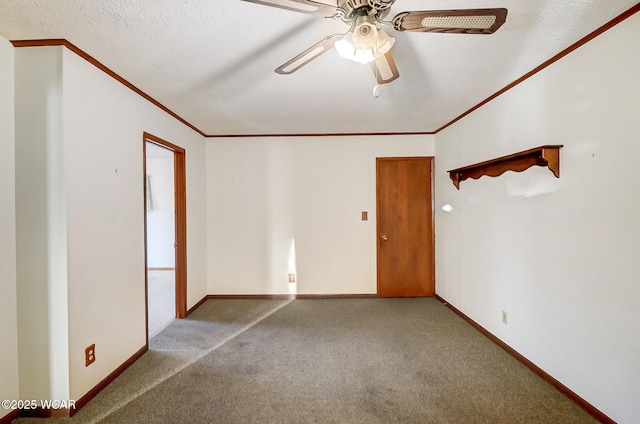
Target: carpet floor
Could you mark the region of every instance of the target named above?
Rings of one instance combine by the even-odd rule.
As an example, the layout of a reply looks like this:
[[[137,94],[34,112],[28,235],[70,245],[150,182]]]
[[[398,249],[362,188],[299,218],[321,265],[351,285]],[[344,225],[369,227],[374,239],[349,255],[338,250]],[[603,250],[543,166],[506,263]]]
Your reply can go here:
[[[148,330],[150,339],[156,335],[170,323],[175,319],[176,312],[175,299],[175,270],[148,270]]]
[[[241,423],[509,423],[598,423],[592,417],[493,343],[434,298],[410,299],[208,300],[186,319],[174,321],[150,341],[150,350],[71,419],[48,421],[64,423]],[[18,424],[43,422],[37,419],[19,419]]]

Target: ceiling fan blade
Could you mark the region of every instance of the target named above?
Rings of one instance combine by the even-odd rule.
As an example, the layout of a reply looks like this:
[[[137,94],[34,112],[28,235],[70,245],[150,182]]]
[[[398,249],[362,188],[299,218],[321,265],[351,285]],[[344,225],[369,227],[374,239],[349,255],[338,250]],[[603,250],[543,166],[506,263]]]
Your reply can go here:
[[[393,81],[399,77],[398,71],[390,51],[385,54],[379,57],[373,62],[371,62],[371,67],[377,80],[378,84],[384,84],[389,83]]]
[[[247,2],[270,6],[302,13],[319,15],[325,17],[334,17],[338,12],[338,7],[333,6],[311,0],[242,0]]]
[[[492,34],[505,22],[507,14],[507,9],[503,8],[490,8],[485,9],[443,10],[421,11],[404,12],[395,16],[392,22],[395,29],[400,31],[451,33],[480,34]]]
[[[332,34],[291,59],[276,69],[275,70],[276,73],[286,75],[290,74],[296,71],[300,68],[318,57],[322,54],[329,50],[334,46],[335,42],[342,38],[344,34]]]

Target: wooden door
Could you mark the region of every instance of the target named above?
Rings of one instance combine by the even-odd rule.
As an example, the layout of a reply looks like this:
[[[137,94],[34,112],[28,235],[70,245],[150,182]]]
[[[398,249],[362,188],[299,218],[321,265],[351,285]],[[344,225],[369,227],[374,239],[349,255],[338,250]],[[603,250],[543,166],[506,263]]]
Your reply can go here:
[[[377,289],[379,297],[407,297],[430,296],[435,295],[434,270],[434,241],[433,218],[432,177],[433,158],[425,157],[415,158],[376,158],[377,172]]]

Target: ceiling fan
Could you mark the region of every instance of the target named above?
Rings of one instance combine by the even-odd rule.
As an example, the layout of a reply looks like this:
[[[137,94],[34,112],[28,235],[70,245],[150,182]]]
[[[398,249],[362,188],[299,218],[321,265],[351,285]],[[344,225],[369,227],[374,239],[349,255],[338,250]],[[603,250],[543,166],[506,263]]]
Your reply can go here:
[[[341,56],[360,63],[370,63],[378,84],[388,83],[398,78],[399,74],[390,51],[395,42],[394,38],[388,36],[379,26],[383,25],[392,27],[398,31],[472,34],[492,34],[506,21],[507,9],[501,8],[413,11],[399,13],[389,21],[384,20],[395,0],[337,0],[336,6],[326,4],[311,0],[242,0],[249,2],[323,17],[329,19],[341,20],[350,26],[349,30],[342,34],[338,33],[330,35],[294,57],[274,70],[279,74],[291,74],[329,50],[334,46]]]

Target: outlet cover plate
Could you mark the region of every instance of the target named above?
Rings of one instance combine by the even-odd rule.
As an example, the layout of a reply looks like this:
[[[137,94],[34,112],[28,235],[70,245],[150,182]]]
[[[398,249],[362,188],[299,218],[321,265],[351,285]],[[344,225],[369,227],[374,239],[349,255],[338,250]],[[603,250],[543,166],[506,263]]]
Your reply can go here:
[[[92,364],[95,360],[96,359],[95,354],[95,344],[92,344],[86,348],[85,349],[85,367],[87,367]]]

